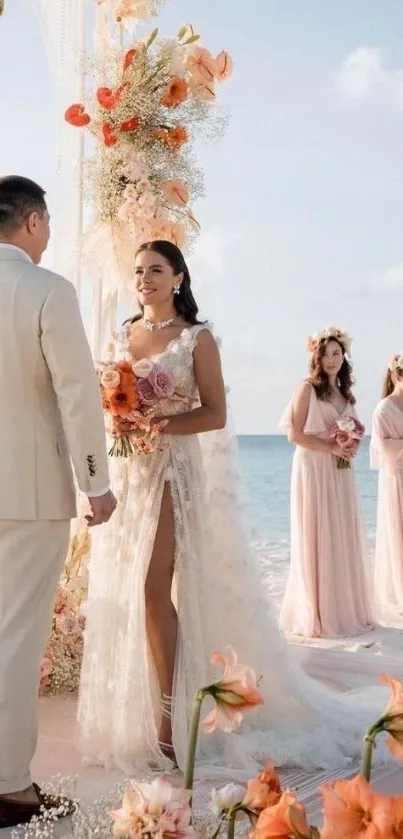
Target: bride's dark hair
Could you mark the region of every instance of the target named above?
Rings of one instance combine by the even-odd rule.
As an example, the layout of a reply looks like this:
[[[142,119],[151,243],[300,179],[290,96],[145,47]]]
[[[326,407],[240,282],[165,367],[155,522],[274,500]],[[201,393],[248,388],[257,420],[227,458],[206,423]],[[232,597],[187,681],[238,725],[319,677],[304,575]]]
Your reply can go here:
[[[165,240],[155,240],[143,244],[137,249],[136,256],[145,251],[149,251],[157,253],[164,258],[170,265],[175,276],[183,273],[183,280],[180,286],[179,293],[174,295],[174,304],[177,314],[181,316],[185,321],[191,325],[195,325],[201,323],[197,318],[198,312],[198,307],[191,289],[191,280],[189,271],[183,255],[180,249],[174,244]],[[140,319],[141,315],[136,315],[131,320],[132,323]]]

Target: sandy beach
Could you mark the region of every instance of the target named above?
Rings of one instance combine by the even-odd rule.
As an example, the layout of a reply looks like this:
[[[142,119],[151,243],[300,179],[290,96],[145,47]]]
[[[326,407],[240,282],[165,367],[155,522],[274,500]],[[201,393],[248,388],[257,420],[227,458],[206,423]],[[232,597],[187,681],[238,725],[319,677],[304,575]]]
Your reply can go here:
[[[299,643],[294,646],[296,654],[309,674],[326,683],[340,689],[352,689],[374,684],[381,672],[403,677],[403,663],[401,659],[403,636],[403,619],[395,621],[394,627],[379,627],[359,638],[331,640],[316,640],[309,643]],[[110,806],[109,795],[116,784],[122,784],[126,780],[121,772],[83,766],[74,743],[76,700],[74,696],[64,697],[44,697],[40,701],[39,743],[33,766],[33,777],[39,782],[46,782],[59,776],[76,780],[76,791],[84,810],[92,810],[95,801],[105,798],[105,806]],[[300,798],[306,804],[312,824],[320,824],[320,799],[316,791],[320,784],[335,777],[335,773],[323,772],[305,772],[301,770],[288,770],[280,773],[284,785],[297,790]],[[377,766],[375,759],[374,785],[377,789],[388,794],[403,793],[403,773],[397,765]],[[200,811],[207,804],[211,788],[217,784],[196,784],[196,810]],[[63,820],[54,828],[56,837],[72,835],[69,820]],[[1,834],[4,839],[11,838],[11,831],[3,830]]]

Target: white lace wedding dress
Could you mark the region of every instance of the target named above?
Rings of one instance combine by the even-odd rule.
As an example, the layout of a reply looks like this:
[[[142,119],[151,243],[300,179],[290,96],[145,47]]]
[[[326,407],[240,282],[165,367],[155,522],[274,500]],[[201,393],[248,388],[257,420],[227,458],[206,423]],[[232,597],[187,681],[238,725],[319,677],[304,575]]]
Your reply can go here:
[[[119,500],[119,509],[108,525],[94,530],[85,647],[78,717],[80,750],[89,763],[117,767],[131,775],[151,759],[165,763],[158,749],[159,692],[146,638],[144,587],[159,515],[164,483],[170,481],[175,514],[176,536],[175,593],[180,626],[174,696],[174,743],[179,765],[183,766],[192,699],[197,689],[212,682],[216,675],[209,663],[211,653],[231,643],[242,662],[255,668],[266,704],[246,715],[239,734],[201,736],[198,760],[198,777],[249,778],[269,756],[279,766],[342,768],[358,757],[367,725],[381,713],[387,696],[383,687],[368,688],[363,692],[337,692],[306,676],[279,630],[264,588],[258,561],[250,547],[244,520],[237,470],[235,438],[226,431],[195,436],[172,436],[167,450],[148,456],[111,460],[112,483]],[[201,328],[197,326],[185,329],[157,359],[175,378],[177,391],[188,399],[189,409],[198,400],[193,368],[193,351]]]

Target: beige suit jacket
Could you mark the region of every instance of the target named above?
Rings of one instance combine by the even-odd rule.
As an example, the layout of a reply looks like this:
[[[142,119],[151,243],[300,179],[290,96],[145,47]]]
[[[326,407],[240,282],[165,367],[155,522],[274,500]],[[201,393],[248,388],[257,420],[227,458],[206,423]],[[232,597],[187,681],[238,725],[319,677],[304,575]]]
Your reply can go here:
[[[34,265],[22,250],[0,247],[0,519],[29,520],[47,519],[52,520],[67,519],[76,516],[76,502],[71,460],[74,467],[79,488],[85,493],[98,494],[109,485],[104,423],[98,384],[73,285],[62,277]]]

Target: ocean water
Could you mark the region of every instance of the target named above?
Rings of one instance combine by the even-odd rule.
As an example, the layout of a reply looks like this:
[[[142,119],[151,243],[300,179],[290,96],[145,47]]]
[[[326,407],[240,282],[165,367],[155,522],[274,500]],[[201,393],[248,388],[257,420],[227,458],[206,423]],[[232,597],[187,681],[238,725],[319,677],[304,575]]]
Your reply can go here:
[[[240,436],[238,439],[247,517],[252,534],[252,539],[261,559],[268,585],[274,600],[280,604],[288,569],[290,546],[290,518],[289,514],[290,494],[290,483],[293,449],[284,436]],[[373,555],[376,525],[377,481],[377,473],[369,469],[369,439],[365,439],[355,460],[355,469],[360,502],[369,556]]]

